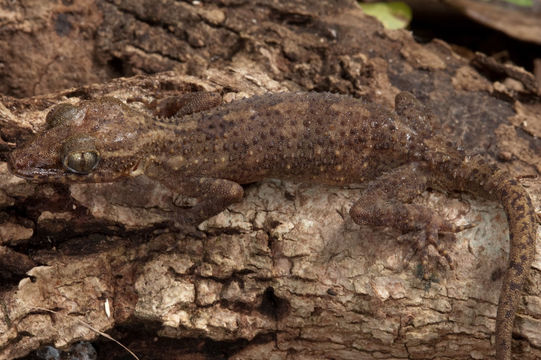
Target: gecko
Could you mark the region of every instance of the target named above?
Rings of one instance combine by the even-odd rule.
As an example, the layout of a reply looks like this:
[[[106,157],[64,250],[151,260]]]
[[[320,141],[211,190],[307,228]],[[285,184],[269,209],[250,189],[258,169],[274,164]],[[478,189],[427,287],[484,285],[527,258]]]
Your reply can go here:
[[[428,208],[410,202],[427,188],[466,192],[500,202],[507,216],[510,236],[510,253],[502,284],[496,319],[496,360],[511,360],[512,328],[521,293],[534,257],[536,225],[534,208],[528,194],[512,175],[494,162],[479,155],[470,155],[435,129],[435,115],[409,92],[396,94],[394,107],[330,93],[286,93],[266,94],[221,104],[221,97],[213,93],[200,93],[154,104],[153,114],[135,109],[116,98],[108,97],[81,101],[76,105],[65,103],[55,106],[46,116],[46,128],[27,143],[11,152],[8,160],[10,170],[16,175],[35,181],[70,183],[89,182],[114,182],[123,178],[144,175],[177,193],[195,200],[190,206],[178,206],[178,222],[197,224],[243,198],[243,185],[267,178],[277,178],[336,185],[367,183],[349,212],[355,223],[392,227],[403,232],[418,232],[425,246],[432,244],[445,256],[438,242],[438,234],[462,230]]]

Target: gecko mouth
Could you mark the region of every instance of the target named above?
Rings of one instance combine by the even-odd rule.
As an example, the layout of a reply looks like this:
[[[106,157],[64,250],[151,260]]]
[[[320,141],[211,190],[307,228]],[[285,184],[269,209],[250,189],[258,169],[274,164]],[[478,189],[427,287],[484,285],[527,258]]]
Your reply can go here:
[[[110,170],[102,170],[98,172],[94,172],[89,174],[80,174],[68,171],[59,162],[49,161],[38,159],[32,153],[32,155],[23,148],[12,151],[8,158],[8,165],[10,172],[17,176],[31,181],[40,183],[44,182],[67,183],[86,183],[109,182],[128,175],[121,172],[114,172]]]
[[[9,154],[8,159],[8,169],[15,175],[33,181],[49,181],[53,180],[57,181],[63,178],[67,175],[63,169],[61,170],[55,166],[42,161],[36,161],[35,156],[30,156],[22,149],[16,149]]]
[[[78,174],[66,171],[64,169],[50,168],[51,169],[43,168],[37,168],[17,167],[15,162],[10,161],[8,162],[10,171],[15,175],[33,182],[41,183],[45,182],[64,183],[89,183],[100,182],[98,174]]]

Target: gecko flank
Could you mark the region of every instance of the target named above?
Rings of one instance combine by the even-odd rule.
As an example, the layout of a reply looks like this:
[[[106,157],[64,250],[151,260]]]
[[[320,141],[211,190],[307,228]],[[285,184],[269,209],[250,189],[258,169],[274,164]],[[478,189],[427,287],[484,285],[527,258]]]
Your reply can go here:
[[[202,110],[165,119],[135,111],[120,101],[112,98],[82,101],[78,105],[60,104],[47,115],[47,128],[26,145],[12,152],[10,159],[10,169],[16,174],[35,181],[76,182],[111,182],[124,177],[144,175],[180,194],[198,199],[192,208],[178,208],[178,221],[194,224],[220,212],[231,203],[240,201],[244,193],[241,185],[269,177],[332,184],[368,182],[367,186],[349,212],[356,223],[391,226],[404,232],[417,231],[424,234],[426,243],[437,244],[438,233],[460,230],[429,209],[409,202],[428,187],[471,192],[480,196],[499,201],[507,214],[511,241],[509,260],[501,290],[496,323],[496,356],[498,360],[510,359],[512,328],[518,301],[535,252],[535,232],[534,211],[529,196],[511,175],[494,164],[480,157],[470,157],[459,150],[443,136],[433,132],[430,113],[410,93],[397,94],[394,110],[348,97],[324,93],[287,93],[258,96],[217,106],[219,100],[215,95],[204,94],[194,97],[190,103],[194,110]],[[155,113],[169,115],[170,111],[157,106]]]

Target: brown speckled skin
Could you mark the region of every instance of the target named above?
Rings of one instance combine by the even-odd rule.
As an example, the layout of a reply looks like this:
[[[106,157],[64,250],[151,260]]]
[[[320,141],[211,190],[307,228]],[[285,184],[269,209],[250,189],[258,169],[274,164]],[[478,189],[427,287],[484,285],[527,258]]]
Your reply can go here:
[[[501,202],[508,217],[511,242],[509,264],[503,282],[498,309],[496,331],[496,359],[511,359],[511,333],[517,304],[534,255],[535,230],[534,211],[529,196],[510,174],[480,157],[468,157],[442,136],[433,133],[429,112],[409,93],[400,93],[396,98],[395,111],[348,97],[324,93],[283,93],[259,96],[237,101],[200,112],[171,118],[165,121],[136,111],[116,99],[108,98],[81,102],[78,106],[29,143],[11,153],[10,168],[15,174],[38,181],[79,182],[109,182],[125,176],[146,175],[185,196],[199,199],[197,204],[189,209],[179,207],[179,222],[197,223],[221,211],[230,204],[242,200],[243,190],[240,185],[269,177],[334,184],[370,182],[349,213],[356,222],[391,226],[403,231],[424,230],[428,242],[436,243],[438,232],[457,230],[430,210],[417,205],[409,204],[410,200],[429,186],[452,190],[468,191]],[[94,145],[101,161],[90,174],[75,174],[64,169],[60,160],[66,140],[77,145],[77,137],[84,137]]]

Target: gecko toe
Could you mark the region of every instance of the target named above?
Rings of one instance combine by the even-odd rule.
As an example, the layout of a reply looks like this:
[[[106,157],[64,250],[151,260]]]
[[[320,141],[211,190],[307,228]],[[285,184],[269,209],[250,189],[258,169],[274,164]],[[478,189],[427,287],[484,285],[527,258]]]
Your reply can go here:
[[[471,225],[461,226],[454,225],[446,221],[435,215],[422,229],[411,233],[416,251],[419,255],[421,264],[423,268],[423,277],[426,281],[431,277],[437,267],[453,270],[455,268],[453,260],[448,251],[448,246],[456,240],[455,233],[471,227]]]

